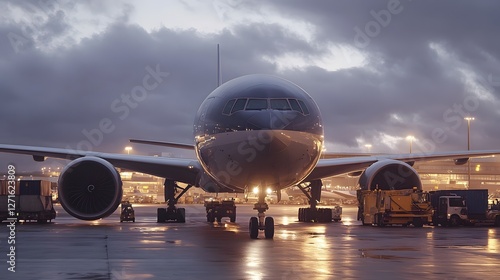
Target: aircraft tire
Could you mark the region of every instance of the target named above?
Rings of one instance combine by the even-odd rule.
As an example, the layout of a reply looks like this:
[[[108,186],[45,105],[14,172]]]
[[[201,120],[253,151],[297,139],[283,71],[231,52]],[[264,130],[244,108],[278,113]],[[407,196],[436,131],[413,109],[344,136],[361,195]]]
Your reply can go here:
[[[380,227],[384,227],[385,225],[383,220],[383,216],[380,212],[376,217],[377,217],[377,225]]]
[[[448,225],[451,227],[455,227],[459,226],[461,222],[459,217],[456,215],[452,215],[449,220]]]
[[[158,208],[157,213],[157,222],[160,223],[164,223],[166,220],[166,209],[164,208]]]
[[[257,239],[259,231],[259,225],[257,217],[251,217],[249,223],[250,238],[253,239]]]
[[[212,223],[216,222],[215,221],[215,219],[214,215],[212,211],[210,211],[207,215],[207,222]]]
[[[318,222],[324,223],[328,223],[332,221],[332,209],[328,208],[324,208],[322,209],[318,209]]]
[[[413,222],[414,227],[421,228],[419,227],[423,227],[423,222],[421,218],[415,218],[414,217]]]
[[[303,216],[304,222],[311,222],[312,218],[312,209],[310,208],[302,208],[304,209],[303,212],[304,218]]]
[[[177,208],[177,223],[185,223],[186,219],[185,221],[185,208]]]
[[[496,227],[500,227],[500,216],[496,216],[494,226]]]
[[[265,222],[265,238],[268,239],[272,239],[274,235],[274,219],[271,217],[266,217]]]

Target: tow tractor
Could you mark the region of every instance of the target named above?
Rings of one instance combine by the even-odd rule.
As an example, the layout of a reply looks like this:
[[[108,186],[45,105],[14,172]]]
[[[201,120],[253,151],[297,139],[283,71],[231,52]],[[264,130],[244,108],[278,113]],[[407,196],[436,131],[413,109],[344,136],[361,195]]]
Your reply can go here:
[[[338,205],[336,205],[332,210],[332,217],[333,221],[337,222],[341,221],[342,209],[342,207]]]
[[[121,209],[120,222],[126,221],[130,221],[135,222],[135,212],[133,208],[131,203],[128,201],[123,201],[121,204]]]
[[[216,219],[220,223],[223,217],[230,217],[230,222],[234,223],[236,220],[236,208],[235,204],[234,199],[226,199],[222,201],[211,199],[205,201],[204,205],[206,209],[207,222],[213,223]]]

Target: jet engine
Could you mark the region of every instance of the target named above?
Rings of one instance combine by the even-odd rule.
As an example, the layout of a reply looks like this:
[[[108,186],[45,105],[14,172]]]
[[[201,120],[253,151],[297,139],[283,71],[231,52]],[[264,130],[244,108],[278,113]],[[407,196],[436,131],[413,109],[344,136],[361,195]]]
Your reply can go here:
[[[358,187],[363,190],[372,190],[376,189],[389,190],[412,189],[415,186],[418,190],[422,189],[421,181],[416,170],[408,164],[400,161],[387,159],[388,160],[382,160],[375,163],[368,167],[360,176],[358,183]]]
[[[112,164],[100,158],[87,156],[75,160],[71,162],[64,168],[59,177],[58,186],[59,200],[63,208],[72,216],[84,220],[94,220],[106,217],[113,213],[117,208],[121,201],[123,192],[122,187],[122,182],[119,174]]]

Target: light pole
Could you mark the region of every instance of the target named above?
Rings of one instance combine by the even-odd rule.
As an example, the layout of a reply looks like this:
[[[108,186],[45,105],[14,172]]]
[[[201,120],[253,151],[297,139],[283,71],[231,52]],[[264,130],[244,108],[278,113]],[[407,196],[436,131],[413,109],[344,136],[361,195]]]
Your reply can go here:
[[[411,155],[412,151],[412,143],[414,139],[415,141],[415,137],[411,135],[407,136],[406,138],[409,142],[410,143],[409,146],[409,152]]]
[[[474,117],[466,117],[464,118],[467,122],[467,148],[469,152],[470,150],[470,125],[471,121],[475,119]],[[468,188],[470,188],[471,177],[470,170],[470,157],[468,160]]]
[[[130,154],[130,152],[132,149],[132,147],[128,146],[126,147],[125,148],[126,152],[127,150],[127,154]]]
[[[470,149],[470,122],[476,118],[473,117],[467,117],[463,118],[467,121],[467,146],[469,152]]]

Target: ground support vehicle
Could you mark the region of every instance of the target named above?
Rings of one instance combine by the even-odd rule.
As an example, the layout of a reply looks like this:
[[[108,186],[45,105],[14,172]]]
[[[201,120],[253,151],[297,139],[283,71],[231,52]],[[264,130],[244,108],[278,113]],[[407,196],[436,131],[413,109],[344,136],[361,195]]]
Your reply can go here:
[[[205,201],[204,205],[206,209],[206,213],[207,221],[212,223],[216,220],[220,223],[223,217],[229,217],[230,221],[234,223],[236,220],[236,208],[235,203],[233,199],[224,200],[220,201],[218,200],[210,199]]]
[[[363,225],[376,225],[380,226],[391,225],[398,225],[405,226],[412,225],[415,227],[421,227],[426,224],[430,224],[432,217],[433,210],[430,202],[428,199],[428,193],[413,189],[407,189],[403,190],[358,190],[359,205],[358,212],[358,220],[362,221]]]
[[[300,221],[311,222],[316,222],[325,223],[333,221],[337,222],[341,221],[342,207],[337,205],[332,208],[299,208],[299,212],[298,216]]]
[[[336,222],[342,221],[341,220],[342,210],[342,207],[337,205],[333,207],[331,211],[332,211],[332,220]]]
[[[22,180],[17,183],[15,188],[9,188],[7,181],[0,181],[0,221],[15,217],[17,221],[28,222],[34,221],[40,223],[50,222],[56,217],[56,213],[53,207],[51,188],[51,182],[42,180]]]
[[[434,213],[432,221],[433,225],[449,226],[453,227],[463,225],[489,225],[500,226],[500,210],[497,209],[488,205],[488,189],[475,189],[473,190],[440,190],[430,192],[430,198],[434,211]]]
[[[132,206],[132,204],[128,201],[123,201],[121,204],[121,211],[120,218],[120,222],[129,221],[135,222],[135,211]]]

